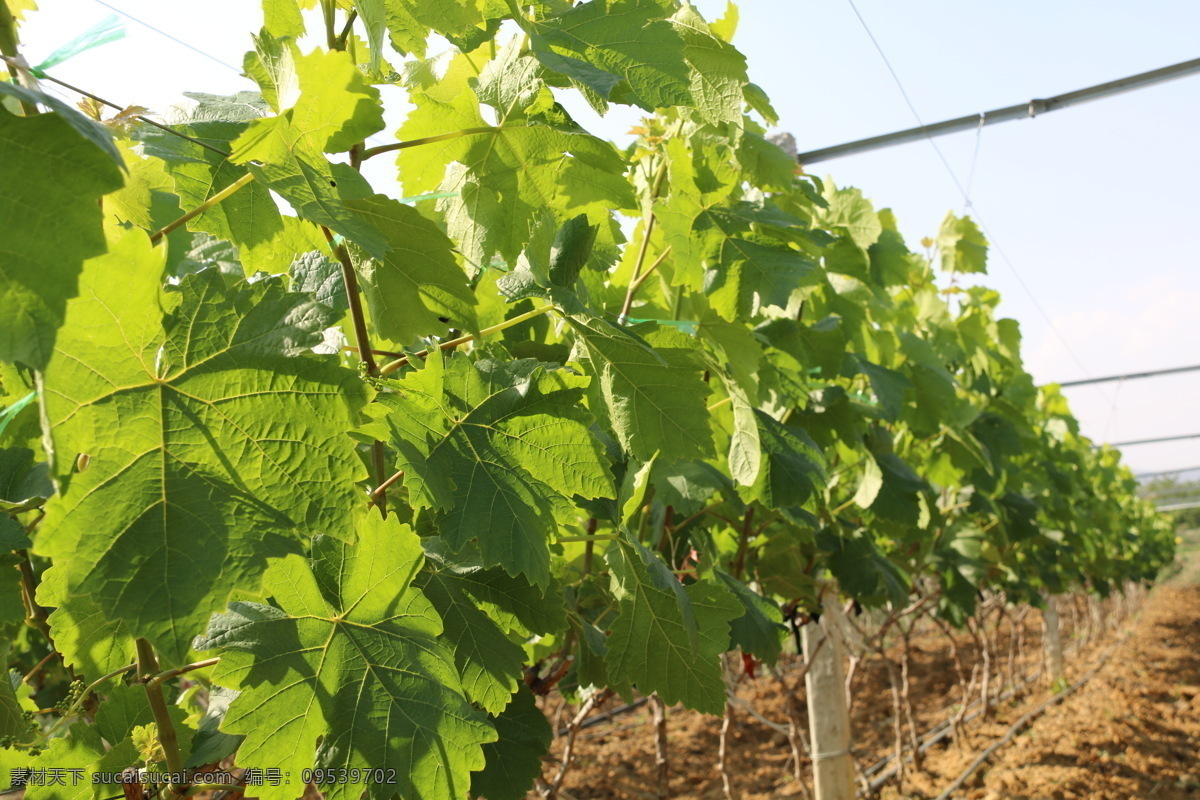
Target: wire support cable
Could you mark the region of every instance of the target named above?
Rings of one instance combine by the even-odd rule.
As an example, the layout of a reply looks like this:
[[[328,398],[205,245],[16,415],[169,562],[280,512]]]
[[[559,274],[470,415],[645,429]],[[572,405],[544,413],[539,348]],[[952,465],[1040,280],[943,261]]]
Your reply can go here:
[[[922,138],[927,139],[947,173],[963,198],[965,207],[974,210],[976,219],[989,244],[1012,274],[1050,330],[1059,341],[1069,356],[1086,376],[1090,377],[1090,373],[1053,321],[973,205],[968,191],[933,137],[932,129],[925,124],[892,64],[853,0],[847,1],[894,81],[901,95],[919,126],[909,130],[913,135],[903,141],[912,141]],[[981,132],[982,126],[1000,121],[995,116],[998,112],[994,111],[965,118],[970,121],[965,127],[978,126]],[[814,153],[820,153],[825,151],[815,151],[797,155],[797,161],[804,165],[806,157],[811,161]],[[1106,390],[1100,389],[1101,393],[1112,403],[1113,399]],[[843,155],[876,148],[863,148],[847,152]],[[1200,59],[1197,59],[1195,68],[1200,71]],[[888,144],[900,144],[899,140]]]

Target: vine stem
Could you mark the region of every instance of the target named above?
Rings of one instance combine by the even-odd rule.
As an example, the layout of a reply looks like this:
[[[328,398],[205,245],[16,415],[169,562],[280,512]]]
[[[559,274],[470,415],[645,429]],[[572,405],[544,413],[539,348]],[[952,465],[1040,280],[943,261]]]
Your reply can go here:
[[[651,695],[650,702],[655,738],[656,794],[657,800],[666,800],[669,795],[669,774],[670,770],[668,730],[667,725],[667,710],[664,702],[657,693]]]
[[[15,18],[6,3],[0,2],[0,52],[5,58],[5,62],[12,68],[24,67],[24,63],[20,56]],[[36,104],[23,99],[19,102],[25,116],[33,116],[39,113]],[[15,80],[17,75],[13,75]]]
[[[740,535],[738,548],[733,566],[733,576],[741,581],[743,574],[749,539],[751,534],[754,512],[753,506],[746,510],[744,517]]]
[[[605,701],[613,692],[609,689],[595,691],[583,704],[580,709],[568,725],[567,741],[563,750],[558,771],[551,783],[542,794],[546,800],[553,800],[559,793],[562,783],[572,764],[574,753],[574,746],[576,737],[584,720],[594,707]]]
[[[183,775],[184,767],[178,744],[178,739],[161,686],[154,679],[159,670],[159,666],[150,642],[144,638],[137,638],[136,643],[138,672],[142,675],[148,702],[156,724],[158,738],[164,752],[168,770],[174,779]],[[186,793],[186,787],[171,783],[168,788],[169,794],[181,796]]]
[[[368,331],[355,271],[347,251],[344,245],[335,245],[333,233],[323,224],[321,229],[341,267],[341,272],[349,303],[358,353],[369,375],[374,376],[381,374],[370,345]]]
[[[156,244],[169,234],[192,219],[200,215],[228,198],[255,179],[253,173],[248,173],[205,201],[200,205],[150,235],[150,244]]]
[[[478,126],[437,135],[392,143],[364,149],[361,154],[361,160],[363,161],[382,154],[412,147],[460,138],[469,135],[494,134],[504,130],[506,126]]]
[[[640,288],[647,278],[651,276],[663,262],[670,253],[672,248],[672,245],[667,245],[650,266],[632,282],[630,287],[635,294]]]
[[[588,521],[586,526],[585,547],[584,559],[582,567],[582,576],[585,577],[591,572],[594,553],[595,532],[598,525],[598,519],[592,516]]]
[[[353,24],[358,16],[358,9],[351,9],[348,15],[342,31],[337,38],[337,50],[344,50],[351,34],[353,31]]]
[[[41,659],[22,679],[22,683],[31,684],[32,679],[45,667],[54,656],[59,655],[53,648],[51,652]]]
[[[21,575],[21,582],[22,597],[25,602],[28,621],[43,633],[54,649],[53,641],[48,622],[48,613],[36,601],[37,580],[27,549],[16,550],[19,560],[19,568]]]
[[[516,325],[527,320],[544,314],[555,309],[554,305],[548,305],[521,314],[512,318],[480,330],[478,334],[469,334],[440,343],[436,349],[445,351]],[[425,349],[412,356],[408,356],[385,364],[379,369],[379,375],[383,376],[391,373],[410,363],[412,358],[426,358],[432,349]]]
[[[667,172],[668,163],[664,152],[656,173],[650,193],[650,203],[644,233],[635,262],[631,280],[626,292],[619,318],[619,324],[625,324],[635,296],[647,277],[659,266],[669,251],[669,245],[644,274],[641,269],[644,262],[656,223],[656,216],[653,210],[653,204],[660,194]],[[674,134],[678,134],[682,124],[682,119],[675,127]]]
[[[381,375],[378,363],[370,346],[368,330],[355,270],[345,245],[335,245],[333,235],[327,226],[321,224],[321,229],[334,255],[339,263],[348,301],[355,334],[355,338],[360,360],[369,376],[374,377]],[[382,441],[375,440],[371,447],[371,457],[375,480],[382,482],[386,467]],[[387,514],[386,490],[377,496],[373,493],[374,504],[386,520]]]

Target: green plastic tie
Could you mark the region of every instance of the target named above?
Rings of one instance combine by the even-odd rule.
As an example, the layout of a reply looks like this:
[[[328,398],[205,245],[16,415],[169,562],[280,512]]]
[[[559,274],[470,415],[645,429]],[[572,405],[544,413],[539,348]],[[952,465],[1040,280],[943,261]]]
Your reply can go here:
[[[689,334],[695,334],[698,324],[696,321],[684,320],[677,320],[655,319],[647,318],[645,319],[628,317],[623,321],[630,324],[639,324],[648,322],[652,322],[661,325],[674,327],[683,332]]]
[[[0,413],[0,435],[2,435],[9,424],[15,417],[37,397],[37,392],[31,392]]]
[[[39,64],[29,68],[30,73],[40,78],[47,77],[45,71],[81,53],[104,44],[124,38],[126,32],[118,16],[111,14],[98,23],[57,49]]]
[[[400,198],[399,202],[411,205],[421,201],[432,200],[454,197],[458,196],[459,192],[431,192],[413,196]]]

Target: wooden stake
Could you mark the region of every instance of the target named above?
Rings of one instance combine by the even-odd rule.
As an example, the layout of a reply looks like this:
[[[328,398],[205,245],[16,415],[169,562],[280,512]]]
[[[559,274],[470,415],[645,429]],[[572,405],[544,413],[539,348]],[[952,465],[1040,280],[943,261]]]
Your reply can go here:
[[[841,617],[836,584],[831,582],[823,588],[822,597],[823,612],[819,622],[806,624],[803,629],[803,646],[808,668],[806,679],[806,693],[809,713],[815,800],[853,800],[855,793],[853,762],[850,750],[851,738],[850,723],[845,693],[844,663],[845,645],[836,621]]]
[[[1042,611],[1044,630],[1044,647],[1045,647],[1048,683],[1052,686],[1062,678],[1064,673],[1062,644],[1060,630],[1060,622],[1055,596],[1045,593],[1046,606]]]

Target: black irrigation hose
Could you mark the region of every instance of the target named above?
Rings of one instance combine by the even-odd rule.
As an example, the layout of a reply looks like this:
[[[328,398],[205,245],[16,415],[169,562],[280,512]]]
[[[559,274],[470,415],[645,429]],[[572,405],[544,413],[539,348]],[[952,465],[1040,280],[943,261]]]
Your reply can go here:
[[[919,752],[924,753],[934,745],[948,738],[952,733],[952,727],[949,720],[945,720],[932,728],[921,737],[922,742],[918,747]],[[1044,673],[1044,669],[1039,669],[1021,683],[1009,689],[997,697],[996,702],[1002,702],[1010,698],[1015,693],[1027,687]],[[863,777],[868,778],[896,759],[896,755],[892,753],[864,770]],[[876,791],[898,771],[892,766],[887,772],[869,783],[870,791]],[[964,717],[963,722],[968,722],[978,717],[981,712],[977,711]],[[1074,653],[1083,647],[1084,643],[1077,643],[1069,652]],[[982,702],[978,699],[968,705],[968,709],[974,708]],[[904,755],[906,764],[912,760],[911,752]]]
[[[1006,734],[983,751],[951,785],[936,800],[949,800],[953,793],[962,787],[972,774],[988,760],[995,752],[1008,743],[1030,723],[1052,706],[1059,703],[1087,683],[1106,663],[1111,654],[1131,636],[1131,630],[1117,641],[1113,643],[1094,666],[1077,681],[1053,696],[1017,720]]]
[[[864,777],[869,778],[883,769],[884,773],[870,782],[870,789],[875,792],[886,783],[898,771],[895,765],[885,771],[884,768],[896,758],[894,753],[877,762],[863,771]],[[951,720],[947,719],[939,723],[928,731],[922,738],[918,751],[923,753],[938,743],[954,735]],[[1043,674],[1044,670],[1038,670],[1019,684],[1010,688],[995,698],[993,702],[1004,702],[1031,684]],[[971,722],[982,713],[981,709],[964,716],[962,723]],[[967,706],[968,710],[980,705],[982,700],[976,699]],[[912,754],[907,752],[904,758],[906,763],[912,760]]]
[[[578,726],[578,730],[582,730],[602,724],[611,720],[618,716],[628,713],[637,709],[644,705],[649,701],[649,697],[643,697],[628,704],[588,719],[583,722]],[[570,727],[563,727],[557,731],[557,736],[562,737],[568,735]]]

